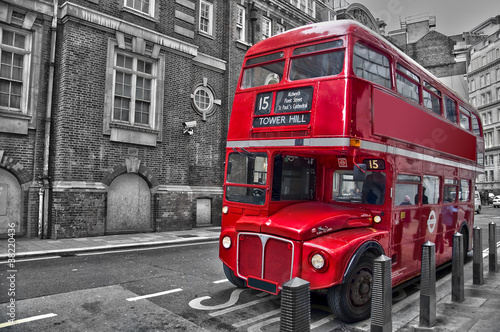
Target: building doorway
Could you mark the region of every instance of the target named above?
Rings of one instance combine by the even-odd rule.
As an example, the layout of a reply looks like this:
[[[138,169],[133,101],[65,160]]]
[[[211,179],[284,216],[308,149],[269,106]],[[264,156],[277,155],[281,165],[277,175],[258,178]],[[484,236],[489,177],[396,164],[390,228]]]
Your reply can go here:
[[[136,174],[127,173],[119,176],[114,179],[109,188],[108,194],[106,228],[106,233],[122,233],[149,232],[153,230],[151,223],[151,195],[150,190],[146,181]]]
[[[9,229],[12,229],[9,224],[15,223],[15,230],[18,234],[20,230],[21,210],[22,205],[21,200],[22,189],[16,177],[9,172],[3,169],[0,169],[0,234],[4,235],[7,234]]]

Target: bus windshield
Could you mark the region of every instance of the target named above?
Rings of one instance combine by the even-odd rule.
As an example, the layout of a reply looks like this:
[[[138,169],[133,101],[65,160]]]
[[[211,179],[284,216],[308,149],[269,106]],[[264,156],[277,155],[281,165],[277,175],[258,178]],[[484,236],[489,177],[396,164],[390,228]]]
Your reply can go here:
[[[332,195],[334,201],[343,202],[358,203],[380,205],[384,203],[386,180],[385,174],[381,172],[375,172],[367,171],[366,176],[364,181],[354,181],[353,170],[339,170],[334,173],[333,180],[333,191]]]
[[[265,201],[267,174],[267,155],[263,153],[243,153],[236,152],[229,154],[228,160],[226,181],[228,184],[226,187],[226,199],[230,201],[249,204],[264,205]]]
[[[272,185],[272,201],[298,200],[311,200],[315,199],[316,183],[316,160],[312,158],[278,154],[274,159],[274,167]]]
[[[250,59],[246,61],[246,66],[253,66],[245,69],[244,68],[241,86],[243,89],[279,83],[283,77],[285,64],[283,51],[272,54]]]

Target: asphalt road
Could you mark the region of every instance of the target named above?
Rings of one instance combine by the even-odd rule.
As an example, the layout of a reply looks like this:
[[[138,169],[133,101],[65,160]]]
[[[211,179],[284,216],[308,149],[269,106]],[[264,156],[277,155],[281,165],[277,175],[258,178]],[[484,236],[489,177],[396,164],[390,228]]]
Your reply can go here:
[[[279,331],[280,298],[250,289],[245,290],[237,289],[226,281],[218,255],[218,243],[211,243],[176,246],[165,249],[132,250],[113,253],[100,253],[16,262],[16,278],[14,283],[16,320],[27,319],[24,323],[6,328],[10,331],[206,331]],[[327,309],[325,295],[312,293],[311,323],[313,331],[330,331],[343,325],[333,317]],[[8,291],[11,280],[6,265],[0,266],[0,304],[0,323],[8,321],[11,295]],[[483,229],[483,250],[488,246],[488,224],[493,221],[500,224],[500,209],[494,209],[490,206],[484,208],[476,217],[475,224]],[[393,295],[393,302],[404,301],[405,297],[419,290],[417,285],[411,285]],[[500,240],[500,226],[497,226],[497,241]],[[441,276],[450,273],[448,269],[441,272]]]

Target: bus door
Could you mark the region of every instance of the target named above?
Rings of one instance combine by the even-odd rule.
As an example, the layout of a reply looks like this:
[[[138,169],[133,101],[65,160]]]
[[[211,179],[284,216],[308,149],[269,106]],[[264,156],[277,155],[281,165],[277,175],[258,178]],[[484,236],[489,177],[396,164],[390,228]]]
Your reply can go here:
[[[392,277],[393,283],[397,283],[406,279],[420,269],[420,248],[423,241],[421,229],[421,208],[418,204],[419,199],[418,196],[421,180],[420,176],[413,175],[399,174],[396,182],[393,202],[394,204],[392,230]]]

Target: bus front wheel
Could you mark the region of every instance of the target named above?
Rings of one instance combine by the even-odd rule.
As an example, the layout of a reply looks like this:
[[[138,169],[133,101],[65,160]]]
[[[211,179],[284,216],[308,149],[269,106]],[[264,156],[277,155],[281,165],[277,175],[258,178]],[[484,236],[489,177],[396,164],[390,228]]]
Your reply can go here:
[[[367,254],[362,256],[354,269],[344,283],[333,287],[328,290],[327,297],[329,306],[338,319],[348,323],[364,320],[370,317],[371,311],[372,282],[373,280],[373,256]]]
[[[223,267],[224,273],[227,279],[235,286],[241,288],[246,288],[246,282],[245,280],[238,277],[235,274],[229,267],[224,264],[223,263]]]

